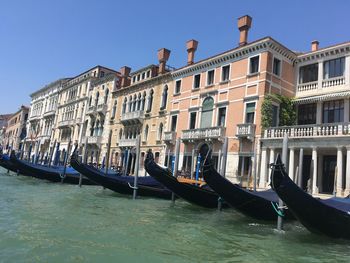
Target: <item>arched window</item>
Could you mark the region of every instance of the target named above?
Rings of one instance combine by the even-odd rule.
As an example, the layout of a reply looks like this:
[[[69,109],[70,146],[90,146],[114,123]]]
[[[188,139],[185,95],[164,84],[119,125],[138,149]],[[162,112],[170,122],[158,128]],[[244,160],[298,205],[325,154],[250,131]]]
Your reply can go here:
[[[91,123],[90,132],[90,136],[93,136],[94,131],[95,127],[95,121],[92,121]]]
[[[132,100],[132,96],[130,96],[129,99],[128,112],[131,112],[132,110],[132,102],[133,104]]]
[[[117,101],[115,101],[113,106],[111,115],[111,119],[114,119],[116,114]]]
[[[89,101],[89,106],[91,106],[92,102],[92,96],[90,96]]]
[[[141,110],[144,111],[145,105],[146,96],[146,92],[144,92],[142,96],[141,105]]]
[[[109,93],[109,89],[106,89],[105,94],[104,100],[104,104],[107,104],[108,97]]]
[[[94,130],[94,136],[97,136],[99,131],[100,122],[101,121],[97,120]]]
[[[132,111],[136,111],[137,98],[136,93],[133,98],[133,100]]]
[[[127,98],[125,97],[122,108],[122,114],[126,113],[127,102]]]
[[[160,110],[164,110],[166,108],[168,93],[168,86],[166,85],[163,90],[161,104]]]
[[[152,89],[149,94],[148,99],[147,112],[151,112],[152,108],[153,100],[153,93],[154,93]]]
[[[97,92],[96,95],[95,102],[95,106],[99,105],[98,104],[99,98],[99,92]]]
[[[158,137],[157,135],[158,139],[158,140],[162,140],[163,132],[163,123],[160,123],[158,130]]]
[[[120,128],[119,135],[119,139],[121,139],[123,134],[123,130],[121,129]]]
[[[141,107],[141,93],[138,94],[137,105],[137,111],[140,111]]]
[[[149,126],[147,124],[144,130],[144,138],[143,136],[144,141],[147,141],[148,137]]]
[[[212,122],[212,118],[213,112],[214,101],[212,97],[207,97],[203,102],[202,106],[201,119],[201,128],[204,128],[211,127]]]

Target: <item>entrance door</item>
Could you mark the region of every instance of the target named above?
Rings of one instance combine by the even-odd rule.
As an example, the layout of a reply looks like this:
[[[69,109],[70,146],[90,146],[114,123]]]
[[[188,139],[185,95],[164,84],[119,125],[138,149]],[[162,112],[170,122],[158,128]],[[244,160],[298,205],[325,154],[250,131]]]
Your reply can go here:
[[[336,164],[337,160],[336,161],[336,156],[324,156],[323,167],[322,186],[322,193],[327,193],[332,194],[334,189],[334,180]]]

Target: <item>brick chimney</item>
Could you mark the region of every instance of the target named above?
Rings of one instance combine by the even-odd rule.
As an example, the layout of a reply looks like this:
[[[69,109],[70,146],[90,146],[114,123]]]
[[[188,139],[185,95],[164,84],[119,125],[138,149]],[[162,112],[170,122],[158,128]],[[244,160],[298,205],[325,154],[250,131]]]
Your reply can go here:
[[[319,48],[319,41],[315,40],[311,42],[311,49],[312,53],[313,51],[317,51]]]
[[[161,49],[159,49],[157,55],[158,55],[159,67],[159,74],[164,74],[166,70],[166,63],[169,58],[170,54],[171,51],[167,49],[163,48]]]
[[[195,52],[197,49],[198,45],[198,41],[197,41],[193,39],[188,41],[187,40],[186,44],[188,56],[187,59],[187,64],[190,65],[194,63],[194,58]]]
[[[240,32],[239,45],[239,46],[243,46],[247,44],[248,36],[248,32],[251,26],[252,20],[252,18],[248,15],[246,15],[239,18],[238,19],[238,28]]]
[[[121,77],[121,85],[119,86],[124,87],[125,87],[129,85],[129,76],[131,69],[130,67],[125,66],[120,69]]]

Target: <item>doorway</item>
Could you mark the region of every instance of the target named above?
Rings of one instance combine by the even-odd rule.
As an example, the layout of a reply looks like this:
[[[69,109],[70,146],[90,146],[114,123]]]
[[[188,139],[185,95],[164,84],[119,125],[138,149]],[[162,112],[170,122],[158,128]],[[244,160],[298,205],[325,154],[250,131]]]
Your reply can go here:
[[[323,169],[322,188],[322,193],[332,194],[334,190],[334,185],[335,169],[337,164],[337,160],[336,156],[324,156],[323,163]]]

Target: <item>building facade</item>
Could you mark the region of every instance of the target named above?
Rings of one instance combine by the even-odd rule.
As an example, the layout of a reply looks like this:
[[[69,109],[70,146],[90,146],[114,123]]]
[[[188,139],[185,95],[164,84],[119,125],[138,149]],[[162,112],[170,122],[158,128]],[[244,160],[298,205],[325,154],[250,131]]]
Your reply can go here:
[[[26,128],[26,124],[28,117],[29,109],[30,108],[22,105],[18,111],[11,116],[8,120],[8,122],[3,142],[4,142],[4,149],[5,149],[9,152],[10,150],[21,151],[23,146],[23,141],[26,136],[27,131]]]
[[[298,55],[295,67],[295,101],[297,113],[297,125],[288,127],[273,127],[265,131],[263,140],[262,149],[261,177],[264,177],[268,170],[266,161],[269,156],[269,163],[280,150],[282,137],[287,133],[289,137],[289,158],[288,165],[289,176],[295,180],[303,188],[314,194],[335,194],[339,196],[346,196],[350,194],[350,149],[349,145],[350,139],[349,112],[350,84],[350,42],[319,49],[319,42],[314,41],[310,52]]]

